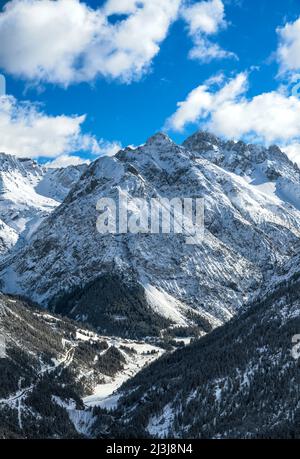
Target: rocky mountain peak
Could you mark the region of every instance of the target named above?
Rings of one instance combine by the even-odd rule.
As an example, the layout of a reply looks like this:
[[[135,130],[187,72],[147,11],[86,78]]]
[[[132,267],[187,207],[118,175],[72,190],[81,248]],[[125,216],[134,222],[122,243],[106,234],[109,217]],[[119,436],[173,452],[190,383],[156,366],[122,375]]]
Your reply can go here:
[[[202,150],[206,151],[209,149],[213,149],[213,147],[218,147],[222,145],[222,140],[213,134],[207,131],[199,131],[189,137],[183,142],[183,146],[188,149],[192,151],[196,150],[197,151]]]
[[[4,153],[0,153],[0,172],[16,172],[20,173],[25,176],[29,174],[36,176],[41,176],[43,173],[43,167],[39,165],[36,161],[29,158],[19,158],[13,155],[8,154]]]
[[[167,144],[173,143],[173,142],[168,135],[162,132],[158,132],[149,138],[146,143],[147,146],[151,145],[155,145],[159,146]]]

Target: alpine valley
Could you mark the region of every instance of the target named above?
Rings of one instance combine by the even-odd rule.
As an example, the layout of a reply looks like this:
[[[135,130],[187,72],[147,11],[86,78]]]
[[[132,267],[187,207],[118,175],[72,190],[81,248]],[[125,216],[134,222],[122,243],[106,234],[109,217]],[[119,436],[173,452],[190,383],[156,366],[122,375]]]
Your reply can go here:
[[[0,153],[0,437],[5,438],[247,438],[300,438],[299,345],[293,339],[300,331],[300,171],[277,146],[265,147],[220,139],[207,132],[197,132],[179,146],[163,133],[156,134],[137,148],[127,148],[110,157],[102,157],[89,164],[50,170],[32,160]],[[118,200],[119,196],[126,198],[130,215],[140,219],[136,199],[204,198],[204,237],[194,245],[186,244],[185,234],[117,233],[100,234],[96,226],[98,216],[97,203],[102,197]]]

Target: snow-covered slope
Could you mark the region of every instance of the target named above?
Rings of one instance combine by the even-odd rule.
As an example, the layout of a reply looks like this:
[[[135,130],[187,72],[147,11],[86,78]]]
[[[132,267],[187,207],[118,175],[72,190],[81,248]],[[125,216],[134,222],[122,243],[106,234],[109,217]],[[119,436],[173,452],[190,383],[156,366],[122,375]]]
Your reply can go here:
[[[163,357],[126,383],[115,395],[117,402],[111,415],[109,436],[113,438],[134,438],[138,437],[165,438],[204,438],[208,439],[239,438],[275,438],[279,439],[300,438],[300,394],[299,389],[300,367],[300,348],[299,341],[300,319],[300,275],[298,258],[298,271],[292,272],[283,280],[274,284],[262,298],[249,305],[247,312],[234,318],[230,322],[183,349]],[[99,419],[95,424],[97,431],[101,432],[103,420],[100,413]]]
[[[95,419],[92,410],[94,406],[112,406],[114,398],[112,394],[121,384],[163,353],[162,349],[149,344],[101,336],[70,321],[33,308],[15,298],[0,295],[0,438],[75,438],[81,436],[89,436],[91,427]]]
[[[47,197],[51,198],[59,202],[62,202],[69,192],[72,187],[76,184],[80,177],[85,171],[87,167],[84,163],[83,165],[71,166],[57,169],[53,168],[44,168],[44,174],[42,179],[36,187],[36,192],[41,195]]]
[[[85,169],[81,166],[76,167],[72,166],[64,169],[48,169],[29,159],[20,159],[0,152],[0,255],[5,255],[18,241],[18,245],[22,245],[28,240],[39,225],[41,221],[53,211],[67,195],[70,189]]]
[[[183,144],[183,146],[193,152],[196,157],[205,158],[226,170],[242,177],[257,190],[273,199],[274,203],[280,204],[284,203],[288,204],[300,210],[300,171],[298,165],[290,161],[285,153],[284,153],[275,145],[267,148],[257,145],[248,145],[243,142],[223,141],[209,133],[200,131],[188,138]]]
[[[61,205],[43,221],[26,246],[4,263],[1,274],[2,286],[5,292],[25,294],[44,306],[51,306],[56,310],[78,320],[84,320],[111,333],[121,332],[128,336],[135,332],[140,336],[157,333],[170,325],[185,326],[196,324],[205,332],[227,321],[268,281],[280,273],[287,260],[295,253],[300,234],[300,213],[297,205],[274,191],[279,172],[283,181],[290,186],[300,186],[299,170],[275,147],[267,150],[256,147],[232,144],[231,150],[238,149],[238,165],[229,167],[230,160],[217,161],[211,151],[227,159],[229,149],[218,138],[208,144],[207,149],[187,143],[184,147],[178,146],[163,134],[157,134],[148,140],[146,144],[136,149],[127,148],[112,158],[101,158],[90,164]],[[184,235],[164,234],[99,234],[96,228],[97,217],[96,204],[100,197],[118,198],[119,192],[126,196],[132,213],[138,213],[132,202],[132,197],[205,198],[205,236],[203,242],[193,246],[187,245]],[[264,188],[254,180],[262,173],[270,175]],[[267,161],[272,165],[272,173],[266,170]],[[218,142],[216,149],[212,148],[213,142]],[[260,156],[265,158],[261,167]]]

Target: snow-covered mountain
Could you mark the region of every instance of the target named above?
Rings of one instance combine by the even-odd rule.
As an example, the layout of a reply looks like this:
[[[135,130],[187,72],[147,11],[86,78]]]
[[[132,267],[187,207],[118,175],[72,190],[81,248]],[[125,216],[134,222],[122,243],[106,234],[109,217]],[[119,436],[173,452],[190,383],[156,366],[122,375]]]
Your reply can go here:
[[[14,156],[0,153],[0,256],[6,254],[17,242],[20,247],[29,239],[39,225],[41,221],[53,211],[67,195],[70,189],[84,171],[85,166],[73,166],[63,169],[51,169],[41,166],[36,162],[30,159],[18,158]]]
[[[154,335],[171,326],[186,327],[197,326],[202,334],[228,321],[253,297],[260,292],[261,287],[283,272],[285,264],[296,252],[300,236],[300,213],[296,197],[300,184],[300,172],[276,146],[268,149],[239,142],[226,143],[208,134],[198,133],[182,146],[175,145],[165,134],[157,134],[149,139],[146,144],[136,149],[126,148],[113,157],[100,158],[87,167],[64,200],[40,225],[23,248],[15,248],[2,265],[1,278],[3,292],[22,294],[47,307],[76,319],[90,323],[103,331],[131,336]],[[205,198],[205,238],[199,245],[187,245],[183,234],[99,234],[96,228],[97,213],[96,204],[101,197],[118,199],[120,191],[128,200],[131,213],[138,214],[131,198]],[[297,192],[292,200],[292,189]]]
[[[299,362],[291,353],[293,336],[300,333],[299,283],[300,211],[300,171],[278,147],[265,148],[240,142],[225,142],[208,133],[198,132],[179,146],[159,132],[138,148],[126,148],[113,157],[100,158],[89,165],[59,169],[47,169],[33,161],[0,154],[0,288],[0,332],[0,437],[42,438],[49,437],[134,437],[138,436],[200,438],[299,437],[300,396],[298,388]],[[100,212],[95,208],[100,198],[112,198],[117,202],[120,194],[127,199],[130,216],[141,217],[134,198],[205,198],[205,237],[195,245],[186,244],[186,234],[158,234],[144,233],[100,234],[95,226]],[[16,297],[7,294],[23,295],[49,310],[35,309]],[[201,338],[188,344],[194,336]],[[173,350],[185,344],[185,349]]]
[[[241,176],[250,184],[254,186],[263,193],[269,195],[276,203],[284,202],[300,209],[300,171],[298,165],[288,160],[287,156],[276,145],[266,148],[256,145],[248,145],[242,142],[223,141],[209,133],[200,131],[191,136],[183,143],[184,147],[203,158],[205,158],[224,169],[237,175]]]
[[[118,401],[110,415],[110,422],[102,417],[100,412],[95,427],[94,435],[100,435],[109,423],[110,429],[108,434],[113,438],[202,438],[211,439],[238,438],[291,439],[300,438],[300,392],[299,388],[300,368],[300,283],[299,256],[293,260],[293,268],[282,279],[277,281],[262,297],[249,305],[247,312],[234,318],[230,322],[183,349],[164,356],[122,386],[115,396]]]

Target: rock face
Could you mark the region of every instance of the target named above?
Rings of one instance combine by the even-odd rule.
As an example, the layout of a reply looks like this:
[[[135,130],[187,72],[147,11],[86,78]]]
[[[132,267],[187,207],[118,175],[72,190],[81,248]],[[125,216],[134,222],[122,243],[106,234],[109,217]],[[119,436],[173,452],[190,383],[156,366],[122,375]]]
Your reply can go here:
[[[41,166],[33,160],[24,158],[19,159],[13,156],[0,153],[0,255],[4,256],[16,244],[21,247],[28,240],[39,225],[41,221],[53,211],[67,195],[70,189],[84,170],[85,166],[73,166],[63,169],[50,169]]]
[[[300,186],[300,172],[277,147],[266,149],[241,143],[224,142],[207,133],[198,133],[179,147],[163,134],[154,135],[140,148],[122,150],[115,157],[98,159],[86,168],[63,201],[38,227],[25,246],[15,248],[3,263],[0,275],[3,291],[25,295],[44,306],[113,333],[129,336],[153,335],[170,326],[190,327],[196,324],[203,333],[224,323],[237,314],[249,300],[259,294],[261,287],[281,275],[288,259],[296,253],[300,234],[300,214],[297,197]],[[143,198],[148,201],[152,198],[205,198],[205,238],[196,245],[187,245],[184,234],[99,234],[96,224],[99,213],[95,208],[100,198],[118,199],[120,194],[127,199],[131,216],[140,216],[134,198]]]

